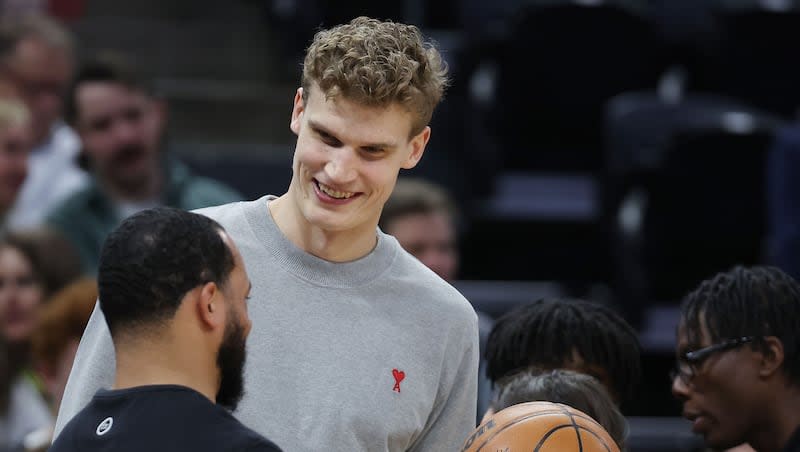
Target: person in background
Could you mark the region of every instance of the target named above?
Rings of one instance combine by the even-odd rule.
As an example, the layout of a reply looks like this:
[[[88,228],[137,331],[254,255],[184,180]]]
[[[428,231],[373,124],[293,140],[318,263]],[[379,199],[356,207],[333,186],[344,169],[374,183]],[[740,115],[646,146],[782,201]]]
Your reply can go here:
[[[97,283],[93,278],[83,277],[71,283],[54,294],[42,307],[39,314],[39,323],[32,336],[33,365],[45,388],[54,416],[56,415],[79,342],[97,299]]]
[[[100,389],[88,405],[69,422],[50,448],[50,452],[137,451],[164,452],[178,451],[209,452],[280,452],[277,446],[243,425],[231,415],[243,394],[246,341],[252,325],[248,315],[247,302],[252,286],[241,256],[235,244],[220,225],[207,217],[175,208],[159,207],[132,215],[110,234],[103,246],[98,273],[99,303],[105,315],[116,353],[116,376],[112,389]]]
[[[405,250],[411,254],[446,281],[453,282],[457,278],[459,263],[458,236],[458,214],[455,204],[444,189],[434,183],[420,179],[400,178],[382,211],[379,226],[386,233],[394,236]]]
[[[96,282],[90,278],[81,278],[69,284],[54,294],[50,299],[45,301],[40,310],[38,324],[32,335],[32,368],[41,385],[54,422],[63,392],[80,338],[97,299],[97,291]],[[51,444],[54,423],[27,434],[23,440],[24,452],[45,452]]]
[[[543,371],[534,367],[517,373],[510,377],[499,387],[496,398],[492,403],[493,412],[498,412],[510,406],[520,403],[536,401],[546,401],[568,405],[587,414],[603,426],[619,446],[620,450],[624,450],[628,431],[628,425],[626,420],[604,386],[595,378],[586,374],[562,369]]]
[[[17,199],[28,174],[28,158],[32,143],[30,127],[30,115],[26,106],[20,101],[12,97],[5,97],[2,93],[2,82],[0,82],[0,229],[5,229],[7,225],[9,212]]]
[[[167,152],[165,139],[166,115],[166,104],[156,97],[149,82],[143,79],[128,60],[122,55],[107,53],[89,59],[80,66],[74,79],[67,92],[65,118],[76,130],[81,140],[84,160],[92,175],[89,185],[63,201],[47,218],[46,222],[63,233],[80,252],[85,273],[92,274],[96,272],[100,250],[106,236],[125,218],[136,212],[159,205],[170,206],[189,210],[241,200],[241,195],[219,182],[193,174],[187,167]]]
[[[641,351],[636,331],[618,314],[608,307],[596,302],[574,299],[546,298],[523,305],[509,311],[498,319],[488,339],[486,348],[487,372],[489,379],[496,385],[520,371],[533,366],[544,370],[561,369],[571,370],[592,376],[604,385],[615,403],[620,404],[626,399],[632,397],[641,377]]]
[[[403,248],[447,282],[452,283],[457,279],[459,267],[459,256],[458,235],[460,215],[453,199],[444,188],[432,182],[422,179],[405,177],[398,179],[395,189],[382,210],[379,226],[384,232],[395,237]],[[481,359],[479,367],[477,412],[478,417],[487,410],[492,396],[491,384],[485,374],[486,361]],[[477,310],[478,319],[481,357],[485,350],[487,338],[494,324],[492,317]]]
[[[800,451],[800,359],[800,330],[797,323],[800,318],[800,283],[776,267],[763,266],[745,267],[738,266],[703,281],[682,300],[676,347],[677,364],[672,374],[672,393],[683,403],[683,414],[692,424],[692,431],[703,436],[707,445],[715,449],[728,449],[745,443],[758,452],[787,452]]]
[[[80,147],[77,136],[62,120],[64,97],[74,66],[74,42],[70,32],[56,19],[41,14],[28,14],[20,16],[12,16],[0,20],[0,77],[13,83],[30,110],[33,148],[28,158],[29,172],[18,198],[8,215],[8,225],[17,230],[41,225],[49,212],[64,199],[86,185],[88,178],[84,170],[78,167],[76,160]]]
[[[0,431],[7,432],[2,447],[19,447],[30,433],[52,427],[54,417],[46,401],[46,390],[34,370],[31,352],[32,336],[39,323],[39,310],[49,297],[79,276],[79,261],[76,253],[64,239],[54,231],[44,228],[6,234],[0,242],[0,336],[4,342],[9,375],[8,386],[0,389],[8,395],[6,410],[0,418]]]

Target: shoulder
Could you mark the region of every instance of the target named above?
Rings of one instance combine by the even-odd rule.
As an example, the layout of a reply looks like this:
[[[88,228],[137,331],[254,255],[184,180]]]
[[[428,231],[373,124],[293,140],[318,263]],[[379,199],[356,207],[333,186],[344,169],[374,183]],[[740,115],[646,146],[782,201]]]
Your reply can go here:
[[[203,413],[194,420],[193,425],[206,425],[212,428],[205,429],[201,436],[207,437],[201,441],[210,445],[215,445],[214,450],[220,450],[258,452],[277,452],[281,451],[275,444],[258,433],[244,425],[228,411],[221,407],[203,400],[194,408],[195,414]]]
[[[189,182],[185,187],[184,197],[188,197],[199,202],[205,203],[208,205],[219,204],[242,200],[243,196],[233,188],[219,181],[205,177],[194,175],[190,177]]]
[[[392,236],[381,233],[381,240],[390,240],[393,247],[397,247],[395,260],[388,276],[393,284],[402,285],[410,296],[420,301],[419,306],[429,314],[443,314],[447,320],[474,326],[477,330],[477,314],[468,300],[455,288],[449,283],[445,281],[417,259],[403,249]]]
[[[67,220],[74,221],[75,213],[85,211],[90,208],[90,202],[95,195],[95,190],[90,186],[85,186],[68,196],[57,205],[53,209],[48,216],[48,222],[56,223],[60,223]]]
[[[246,221],[246,212],[248,208],[259,201],[236,201],[193,210],[193,212],[206,216],[220,223],[226,230],[239,226]]]

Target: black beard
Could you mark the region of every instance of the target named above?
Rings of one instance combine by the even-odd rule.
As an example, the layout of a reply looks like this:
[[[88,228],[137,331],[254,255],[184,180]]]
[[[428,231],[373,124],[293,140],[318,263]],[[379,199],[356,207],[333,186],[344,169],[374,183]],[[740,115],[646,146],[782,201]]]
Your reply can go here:
[[[220,386],[216,398],[216,403],[231,411],[235,410],[244,393],[244,367],[246,355],[246,340],[243,326],[238,322],[232,320],[226,327],[224,337],[217,354],[217,366],[220,371]]]

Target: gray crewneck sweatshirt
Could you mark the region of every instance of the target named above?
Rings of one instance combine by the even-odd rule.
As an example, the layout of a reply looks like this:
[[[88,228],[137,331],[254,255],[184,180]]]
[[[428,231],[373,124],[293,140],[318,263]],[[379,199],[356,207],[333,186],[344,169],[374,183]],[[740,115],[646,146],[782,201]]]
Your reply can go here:
[[[401,248],[394,238],[379,231],[376,249],[362,258],[348,263],[332,263],[300,250],[283,235],[269,214],[268,202],[275,197],[266,196],[256,201],[234,203],[197,211],[220,222],[239,247],[253,285],[248,308],[253,327],[248,340],[245,373],[245,395],[235,414],[237,418],[287,451],[457,451],[474,427],[478,374],[478,334],[476,313],[462,295]],[[96,307],[79,347],[57,420],[56,433],[89,401],[96,390],[113,385],[115,362],[112,342],[100,308]]]

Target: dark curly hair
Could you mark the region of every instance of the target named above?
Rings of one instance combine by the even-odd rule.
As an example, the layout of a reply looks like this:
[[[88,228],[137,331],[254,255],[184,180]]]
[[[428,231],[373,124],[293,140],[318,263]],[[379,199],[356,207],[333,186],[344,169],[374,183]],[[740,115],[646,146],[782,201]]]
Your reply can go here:
[[[140,212],[128,218],[107,237],[102,249],[98,273],[98,285],[100,304],[112,335],[122,330],[153,327],[173,317],[184,295],[192,289],[207,282],[215,282],[223,288],[234,266],[234,259],[231,251],[218,233],[225,230],[217,222],[201,215],[170,207],[159,207]]]
[[[559,368],[569,363],[577,352],[587,365],[595,365],[607,371],[615,394],[621,401],[629,399],[641,377],[641,364],[640,347],[636,331],[618,314],[608,307],[599,303],[574,299],[547,298],[539,300],[510,310],[498,319],[487,340],[485,355],[487,377],[495,384],[512,375],[531,366],[547,369]]]
[[[782,342],[784,350],[784,371],[792,382],[800,383],[800,308],[800,284],[777,267],[763,266],[745,267],[737,266],[726,272],[722,272],[704,281],[694,290],[684,297],[682,302],[679,329],[683,330],[688,340],[688,346],[693,349],[700,347],[703,323],[713,344],[729,339],[746,336],[762,337],[775,336]],[[753,347],[761,345],[760,341],[755,341]]]

